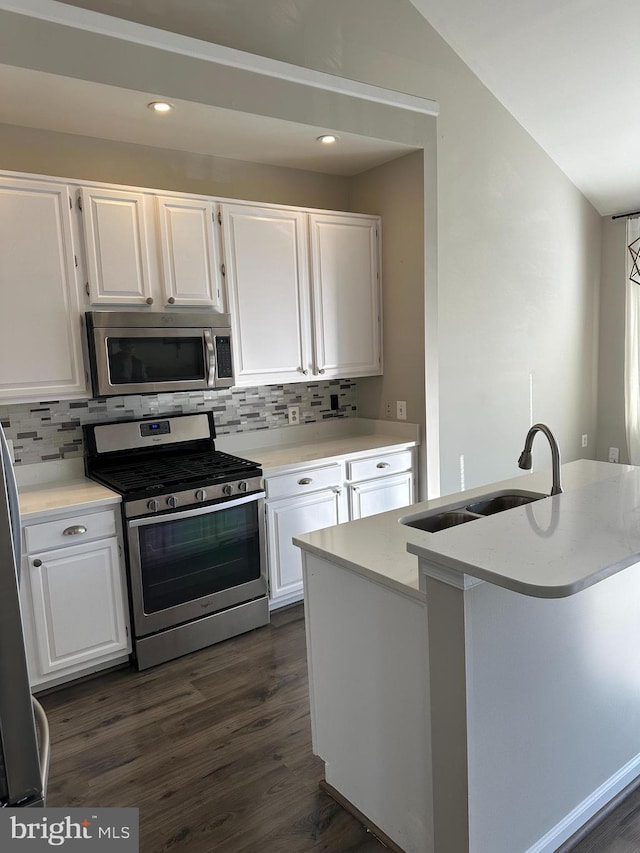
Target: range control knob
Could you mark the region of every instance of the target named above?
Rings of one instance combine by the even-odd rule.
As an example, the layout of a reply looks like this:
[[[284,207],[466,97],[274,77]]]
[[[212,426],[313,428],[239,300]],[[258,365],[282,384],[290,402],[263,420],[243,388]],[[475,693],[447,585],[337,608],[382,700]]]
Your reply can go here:
[[[233,490],[231,484],[227,484],[223,486],[222,490],[223,494],[228,496],[231,495]]]
[[[195,492],[195,497],[197,501],[205,501],[207,496],[206,492],[204,489],[200,489]]]
[[[246,492],[247,490],[247,483],[244,481],[242,481],[238,483],[238,491],[242,492]]]
[[[178,500],[177,497],[172,495],[167,498],[166,502],[168,506],[172,508],[176,508],[178,504]]]
[[[147,504],[147,508],[148,510],[153,512],[157,512],[159,508],[159,504],[158,500],[154,499],[150,499]]]

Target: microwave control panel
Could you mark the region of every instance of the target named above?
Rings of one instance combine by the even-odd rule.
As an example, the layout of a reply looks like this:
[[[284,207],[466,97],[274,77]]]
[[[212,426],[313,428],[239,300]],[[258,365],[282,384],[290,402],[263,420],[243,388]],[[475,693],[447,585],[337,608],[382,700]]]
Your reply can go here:
[[[233,378],[231,350],[231,342],[229,336],[216,336],[216,349],[217,373],[219,378]]]

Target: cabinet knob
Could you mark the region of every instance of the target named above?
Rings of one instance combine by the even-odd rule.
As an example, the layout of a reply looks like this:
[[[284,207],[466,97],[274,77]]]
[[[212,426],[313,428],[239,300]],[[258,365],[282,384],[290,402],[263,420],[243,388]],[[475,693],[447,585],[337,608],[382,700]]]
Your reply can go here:
[[[325,374],[325,370],[326,369],[322,368],[318,370],[318,373],[321,374]]]
[[[148,305],[152,305],[154,300],[153,299],[152,297],[148,297],[146,300],[146,302]]]
[[[312,478],[308,477],[301,478],[298,482],[299,485],[307,485],[312,483]]]
[[[175,299],[174,297],[170,297],[167,299],[167,303],[171,305],[175,304]]]
[[[86,526],[82,525],[74,525],[76,526],[71,526],[63,530],[63,535],[68,536],[86,534],[87,530]]]
[[[305,369],[299,366],[298,371],[304,375],[308,375],[308,369]]]
[[[389,468],[390,467],[390,463],[386,462],[380,462],[375,466],[379,469]]]
[[[33,564],[34,567],[38,567],[42,566],[42,560],[38,559],[34,559]]]

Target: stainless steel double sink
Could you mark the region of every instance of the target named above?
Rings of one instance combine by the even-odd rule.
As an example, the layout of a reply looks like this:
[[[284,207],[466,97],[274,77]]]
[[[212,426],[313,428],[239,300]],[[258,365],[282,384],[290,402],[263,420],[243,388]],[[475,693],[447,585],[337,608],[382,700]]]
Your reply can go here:
[[[456,503],[440,508],[402,517],[400,523],[421,530],[434,533],[462,524],[534,502],[549,496],[545,494],[521,490],[503,490],[491,492],[474,499]]]

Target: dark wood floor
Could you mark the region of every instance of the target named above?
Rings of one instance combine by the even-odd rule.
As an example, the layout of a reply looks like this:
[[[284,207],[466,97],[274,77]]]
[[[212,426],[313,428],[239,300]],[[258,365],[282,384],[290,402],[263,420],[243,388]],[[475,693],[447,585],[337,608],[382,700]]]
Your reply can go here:
[[[382,853],[385,848],[317,787],[324,767],[311,753],[311,746],[303,612],[300,606],[274,614],[269,626],[145,672],[120,670],[41,696],[50,721],[52,748],[48,806],[134,806],[140,809],[141,853],[302,853],[307,850],[334,853]],[[636,790],[602,823],[572,849],[572,853],[640,853],[640,791]]]
[[[47,805],[52,806],[134,806],[140,809],[141,853],[179,852],[187,849],[191,853],[296,853],[304,851],[330,851],[334,853],[377,853],[386,849],[317,786],[323,774],[323,764],[312,755],[303,613],[300,606],[273,615],[269,626],[142,673],[129,670],[113,672],[39,697],[49,717],[52,751]]]

